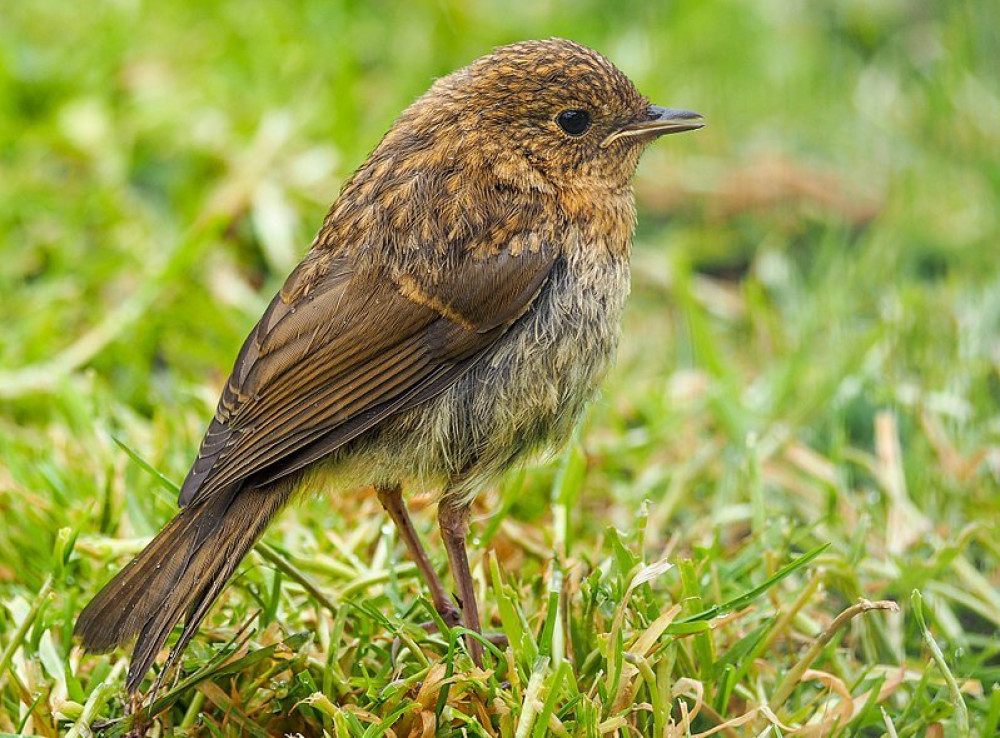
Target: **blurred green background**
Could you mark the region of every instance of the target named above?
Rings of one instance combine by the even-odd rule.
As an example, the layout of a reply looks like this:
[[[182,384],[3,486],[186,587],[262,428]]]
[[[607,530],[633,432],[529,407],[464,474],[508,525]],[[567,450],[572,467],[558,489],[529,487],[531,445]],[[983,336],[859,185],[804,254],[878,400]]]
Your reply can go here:
[[[1000,675],[1000,536],[1000,15],[997,2],[707,0],[575,2],[147,2],[120,0],[82,4],[32,1],[0,4],[0,601],[0,644],[8,644],[48,575],[57,589],[19,658],[31,663],[48,631],[53,655],[35,676],[41,685],[68,655],[75,610],[121,558],[103,545],[114,538],[151,535],[169,516],[174,500],[112,440],[117,437],[172,480],[182,479],[241,340],[309,242],[339,188],[404,107],[434,80],[499,45],[526,38],[567,37],[599,49],[621,67],[654,102],[704,113],[707,129],[660,142],[645,157],[636,182],[639,206],[632,298],[618,367],[581,439],[589,470],[570,535],[582,559],[601,561],[605,526],[615,524],[652,552],[671,544],[697,560],[724,567],[737,550],[784,551],[832,541],[826,597],[813,604],[818,622],[861,595],[907,602],[912,588],[923,590],[952,668],[967,684],[973,723],[986,736],[1000,717],[1000,698],[989,690]],[[502,508],[548,547],[550,466],[540,466]],[[863,662],[927,664],[909,615],[853,654]],[[295,549],[294,521],[321,530],[354,525],[350,504],[316,499],[289,517],[281,535]],[[942,686],[909,718],[898,698],[893,713],[915,732],[954,715]],[[69,556],[67,542],[79,534],[92,548]],[[636,533],[642,501],[649,500],[648,528]],[[9,691],[3,698],[8,711],[24,700]]]

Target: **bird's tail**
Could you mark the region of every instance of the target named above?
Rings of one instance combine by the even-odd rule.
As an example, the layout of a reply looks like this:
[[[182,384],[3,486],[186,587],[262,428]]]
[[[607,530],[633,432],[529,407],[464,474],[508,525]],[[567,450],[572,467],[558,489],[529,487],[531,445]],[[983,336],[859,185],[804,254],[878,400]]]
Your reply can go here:
[[[238,565],[288,499],[292,487],[284,481],[262,488],[242,490],[239,484],[228,490],[222,490],[207,500],[182,509],[141,552],[96,595],[79,616],[74,631],[86,649],[93,652],[104,652],[124,644],[137,636],[126,684],[129,691],[135,691],[175,625],[184,617],[184,628],[164,667],[164,672],[190,640],[205,615]]]

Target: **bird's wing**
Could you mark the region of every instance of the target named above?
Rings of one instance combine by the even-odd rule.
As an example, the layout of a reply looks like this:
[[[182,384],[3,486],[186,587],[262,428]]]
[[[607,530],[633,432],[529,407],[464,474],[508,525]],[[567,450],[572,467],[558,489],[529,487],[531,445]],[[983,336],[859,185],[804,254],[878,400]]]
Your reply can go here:
[[[326,455],[401,408],[430,398],[454,383],[495,340],[529,308],[556,261],[555,249],[544,245],[540,249],[479,255],[464,250],[443,276],[377,273],[355,269],[347,255],[323,261],[314,252],[288,279],[242,347],[194,463],[181,489],[180,505],[194,504],[235,483],[263,484],[285,476]]]

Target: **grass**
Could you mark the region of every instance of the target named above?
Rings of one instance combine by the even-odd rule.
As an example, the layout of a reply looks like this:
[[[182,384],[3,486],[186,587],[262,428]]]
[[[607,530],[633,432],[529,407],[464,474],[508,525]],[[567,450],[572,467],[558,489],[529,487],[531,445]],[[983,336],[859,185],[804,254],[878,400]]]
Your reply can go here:
[[[176,494],[240,341],[306,245],[341,183],[408,102],[439,76],[502,42],[563,35],[605,50],[656,102],[703,111],[711,127],[658,145],[646,158],[636,182],[640,208],[632,294],[618,367],[573,443],[555,457],[511,474],[477,502],[472,562],[486,619],[511,640],[482,673],[470,667],[458,629],[430,636],[415,625],[429,617],[427,596],[370,491],[343,498],[316,495],[282,516],[228,588],[155,704],[157,735],[505,736],[995,736],[1000,720],[1000,298],[1000,102],[998,10],[986,0],[915,6],[905,3],[581,2],[569,9],[546,3],[239,3],[11,4],[0,32],[0,733],[85,736],[94,722],[122,736],[125,654],[85,655],[70,640],[82,604],[173,514]],[[438,563],[445,565],[423,494],[410,498]]]

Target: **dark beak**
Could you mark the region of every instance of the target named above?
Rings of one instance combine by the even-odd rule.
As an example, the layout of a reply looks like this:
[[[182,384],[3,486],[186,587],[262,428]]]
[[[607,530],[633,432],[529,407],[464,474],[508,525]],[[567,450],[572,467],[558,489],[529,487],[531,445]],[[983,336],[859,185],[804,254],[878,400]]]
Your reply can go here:
[[[667,108],[654,105],[650,105],[647,110],[647,117],[642,120],[629,124],[611,134],[601,143],[601,147],[606,147],[616,140],[624,138],[640,138],[647,139],[664,135],[700,129],[706,125],[702,116],[692,111]]]

